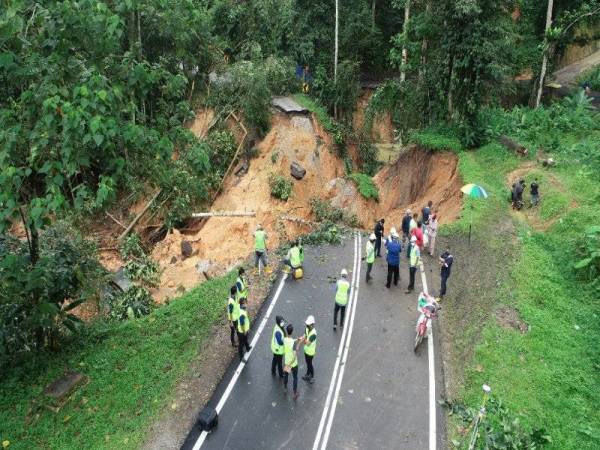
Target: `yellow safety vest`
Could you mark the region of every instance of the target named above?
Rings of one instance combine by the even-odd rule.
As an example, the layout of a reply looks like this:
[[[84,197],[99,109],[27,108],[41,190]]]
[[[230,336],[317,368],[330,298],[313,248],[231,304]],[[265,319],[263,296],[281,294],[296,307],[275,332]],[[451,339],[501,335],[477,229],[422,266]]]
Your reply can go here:
[[[346,280],[342,279],[337,281],[337,289],[335,299],[336,303],[341,306],[345,306],[348,302],[348,294],[350,287],[350,283]]]
[[[255,237],[255,250],[260,252],[264,252],[266,248],[266,234],[264,230],[257,230],[254,235]]]
[[[293,347],[294,345],[294,339],[287,336],[284,340],[284,347],[285,353],[284,360],[284,364],[292,368],[296,367],[298,364],[296,352]]]
[[[250,326],[250,320],[246,309],[240,308],[239,313],[239,315],[237,325],[237,329],[239,333],[243,334],[247,334],[249,330]],[[242,325],[240,320],[243,315],[244,319],[244,324]]]
[[[230,297],[229,296],[227,306],[227,310],[228,320],[231,321],[237,321],[239,317],[240,309],[239,304],[236,299]],[[233,308],[232,312],[230,312],[230,308],[228,307],[233,304]]]
[[[240,291],[238,288],[237,297],[238,303],[241,298],[247,299],[248,295],[248,290],[246,286],[246,283],[244,278],[240,276],[241,277],[238,277],[236,281],[236,286],[238,282],[240,284],[241,284],[242,288]]]
[[[271,347],[273,354],[278,355],[283,355],[284,353],[284,345],[279,345],[276,339],[276,332],[279,331],[284,339],[285,339],[285,334],[279,325],[276,324],[273,330],[272,337]]]
[[[316,345],[317,341],[316,337],[317,333],[315,328],[313,327],[309,332],[308,328],[305,330],[305,334],[306,342],[304,346],[304,353],[309,356],[314,356],[316,352]],[[312,342],[309,340],[311,336],[315,335],[315,340]]]
[[[292,247],[290,250],[290,263],[293,268],[301,267],[302,261],[300,250],[298,247]]]
[[[375,253],[374,244],[370,241],[368,241],[366,245],[366,262],[369,263],[374,263],[375,259]]]

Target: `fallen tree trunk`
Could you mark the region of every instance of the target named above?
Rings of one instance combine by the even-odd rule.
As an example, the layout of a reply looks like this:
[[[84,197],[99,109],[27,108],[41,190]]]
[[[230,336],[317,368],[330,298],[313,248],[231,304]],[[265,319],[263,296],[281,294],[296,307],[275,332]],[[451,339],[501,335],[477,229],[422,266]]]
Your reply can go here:
[[[215,212],[192,213],[192,217],[196,218],[213,217],[255,217],[257,213],[252,211],[248,212],[224,211],[214,211]]]
[[[144,214],[145,214],[155,201],[158,197],[162,191],[159,189],[145,206],[141,212],[137,215],[118,238],[119,241],[123,240],[131,231]]]
[[[522,145],[514,141],[505,135],[500,135],[498,141],[505,147],[509,150],[514,152],[521,156],[525,156],[528,154],[528,150]]]

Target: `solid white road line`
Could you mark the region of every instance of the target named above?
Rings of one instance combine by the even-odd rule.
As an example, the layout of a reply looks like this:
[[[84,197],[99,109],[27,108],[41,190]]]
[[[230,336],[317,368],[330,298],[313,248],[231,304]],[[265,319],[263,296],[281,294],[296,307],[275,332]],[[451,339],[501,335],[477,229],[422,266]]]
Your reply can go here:
[[[359,234],[358,243],[358,258],[359,264],[356,272],[356,286],[353,292],[353,299],[351,305],[351,315],[349,325],[349,333],[344,346],[344,351],[341,364],[341,368],[338,379],[334,397],[333,396],[331,410],[321,445],[321,450],[325,450],[326,449],[334,417],[338,399],[345,370],[352,334],[356,309],[357,309],[358,295],[360,284],[360,265],[362,248],[361,247],[361,239]]]
[[[429,377],[429,450],[436,450],[437,441],[436,418],[436,405],[435,382],[434,346],[433,339],[433,327],[430,335],[427,340],[428,342],[428,355]],[[427,294],[428,290],[423,262],[421,260],[420,265],[420,270],[423,288],[423,292]]]
[[[332,395],[333,395],[336,384],[335,382],[340,365],[344,348],[344,343],[346,339],[347,332],[350,327],[349,324],[343,328],[342,335],[335,362],[331,380],[322,415],[315,440],[313,446],[313,450],[317,450],[322,436],[331,404]],[[357,290],[356,286],[358,278],[357,267],[360,268],[360,261],[358,257],[359,247],[358,233],[355,234],[354,249],[354,257],[352,277],[352,290],[351,295]],[[354,295],[353,294],[349,300],[350,307],[352,308]]]
[[[259,327],[255,333],[251,342],[251,347],[250,351],[246,352],[244,359],[247,361],[255,347],[257,342],[269,319],[273,309],[281,293],[288,274],[285,274],[282,279],[261,322]],[[222,395],[215,409],[219,414],[230,395],[242,371],[246,364],[244,361],[241,361],[234,373],[234,374],[225,391]],[[208,434],[206,431],[202,431],[195,444],[192,450],[199,450],[203,444]]]

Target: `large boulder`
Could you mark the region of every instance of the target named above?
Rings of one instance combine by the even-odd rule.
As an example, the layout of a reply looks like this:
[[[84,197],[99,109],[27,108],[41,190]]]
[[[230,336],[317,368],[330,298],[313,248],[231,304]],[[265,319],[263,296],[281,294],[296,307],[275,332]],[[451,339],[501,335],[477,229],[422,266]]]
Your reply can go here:
[[[187,258],[191,256],[193,252],[193,248],[191,243],[190,242],[186,240],[182,240],[181,243],[181,253],[184,258]]]
[[[290,168],[291,176],[298,180],[301,180],[306,174],[306,170],[297,162],[293,162],[290,166]]]

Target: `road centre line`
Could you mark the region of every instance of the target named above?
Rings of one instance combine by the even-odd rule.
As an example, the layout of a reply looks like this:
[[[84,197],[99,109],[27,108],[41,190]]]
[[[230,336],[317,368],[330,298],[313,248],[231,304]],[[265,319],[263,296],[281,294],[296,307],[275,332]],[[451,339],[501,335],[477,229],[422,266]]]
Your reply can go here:
[[[437,441],[436,412],[435,373],[435,368],[433,334],[433,327],[432,325],[431,334],[427,339],[428,343],[429,390],[429,450],[436,450]],[[428,290],[424,267],[422,260],[420,262],[420,271],[424,293],[428,294]]]
[[[315,440],[312,449],[317,450],[322,436],[328,415],[334,390],[336,383],[335,383],[343,353],[347,332],[350,326],[343,327],[342,336],[335,362],[331,380],[322,415]],[[360,268],[359,259],[358,257],[359,247],[358,233],[355,234],[354,251],[354,258],[352,276],[352,294],[356,292],[356,286],[358,279],[358,272],[357,267]],[[350,302],[350,307],[352,308],[355,302],[353,300],[354,295],[351,295]]]
[[[358,295],[360,284],[360,265],[362,248],[361,247],[361,239],[359,234],[358,241],[358,259],[359,263],[356,272],[356,287],[353,291],[354,298],[353,298],[351,306],[351,315],[348,328],[349,328],[349,333],[344,346],[344,351],[341,366],[334,397],[332,401],[332,406],[325,432],[321,445],[321,449],[325,450],[327,445],[333,422],[338,399],[345,370],[352,334],[356,309],[357,309]]]
[[[251,349],[245,355],[245,361],[248,361],[251,354],[255,347],[258,340],[266,325],[276,303],[281,293],[286,280],[289,274],[284,274],[267,310],[261,322],[259,327],[255,333],[251,342]],[[225,391],[222,395],[216,407],[217,414],[219,414],[225,404],[237,382],[242,371],[246,364],[243,359],[239,364],[235,371],[233,376],[228,385]],[[193,447],[193,450],[199,450],[203,444],[208,434],[206,431],[202,431]]]

